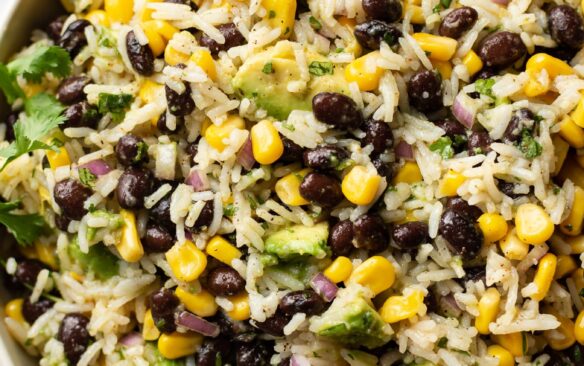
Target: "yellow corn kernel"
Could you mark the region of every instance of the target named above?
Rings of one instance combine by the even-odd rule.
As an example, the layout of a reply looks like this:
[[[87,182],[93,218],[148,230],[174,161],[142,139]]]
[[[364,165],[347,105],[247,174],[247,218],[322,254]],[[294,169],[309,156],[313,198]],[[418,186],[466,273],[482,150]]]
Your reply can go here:
[[[105,0],[104,5],[104,9],[110,19],[114,23],[121,23],[125,24],[129,22],[133,15],[134,0]]]
[[[558,175],[565,161],[569,151],[570,145],[562,138],[558,134],[554,134],[552,138],[554,149],[555,162],[554,169],[552,173],[553,176]]]
[[[164,0],[144,0],[144,5],[139,15],[139,20],[142,22],[152,20],[152,14],[154,11],[154,9],[151,9],[147,7],[148,2],[149,3],[161,2]]]
[[[582,94],[582,96],[577,106],[570,114],[570,116],[576,124],[580,127],[584,128],[584,94]]]
[[[479,314],[475,320],[475,327],[480,334],[490,334],[489,325],[490,323],[495,321],[499,311],[500,297],[500,292],[495,288],[493,287],[488,289],[481,298],[478,305]]]
[[[357,205],[368,205],[374,200],[382,178],[374,172],[372,172],[365,167],[361,166],[355,166],[345,176],[342,181],[342,191],[345,197],[351,202]]]
[[[89,21],[93,24],[96,25],[100,25],[105,27],[109,27],[110,26],[110,22],[107,13],[103,10],[91,10],[85,17],[85,19]]]
[[[537,291],[530,296],[533,300],[540,301],[544,299],[548,292],[554,277],[555,272],[557,264],[557,258],[553,253],[548,253],[540,259],[536,273],[533,282],[537,287]]]
[[[4,309],[6,316],[16,321],[21,324],[27,323],[23,316],[22,309],[23,304],[25,299],[19,298],[10,301],[6,304]]]
[[[144,253],[143,247],[138,234],[134,212],[122,209],[120,214],[124,223],[121,240],[115,245],[121,257],[128,262],[137,262],[143,257]]]
[[[583,129],[574,123],[570,116],[566,115],[560,123],[560,127],[559,134],[563,139],[567,141],[569,145],[577,149],[584,148],[584,129]]]
[[[280,1],[282,0],[262,0],[262,4],[266,11],[267,21],[270,28],[280,28],[281,30],[280,37],[284,38],[288,38],[291,34],[293,30],[295,19],[296,5],[296,0]]]
[[[69,274],[73,279],[80,283],[84,281],[84,276],[76,272],[72,271],[70,271]]]
[[[531,203],[527,203],[519,206],[516,213],[515,222],[516,232],[519,239],[528,244],[543,244],[552,236],[554,229],[554,225],[550,217],[541,206]]]
[[[298,206],[305,205],[310,202],[306,200],[300,195],[299,188],[301,183],[304,178],[310,171],[310,169],[303,169],[303,170],[296,172],[291,173],[281,178],[275,185],[275,191],[278,197],[281,201],[287,205],[292,206]]]
[[[214,81],[217,79],[217,75],[215,63],[213,58],[208,50],[202,49],[198,49],[191,54],[190,60],[192,61],[204,71],[210,79]]]
[[[345,67],[345,78],[349,83],[356,82],[361,91],[370,91],[378,88],[380,80],[385,71],[377,66],[377,61],[380,57],[380,51],[373,51],[353,61]]]
[[[257,123],[252,127],[250,132],[253,154],[255,160],[262,164],[266,165],[271,164],[278,160],[282,155],[284,151],[283,143],[276,128],[273,125],[271,121],[266,119]]]
[[[457,195],[457,189],[464,183],[466,179],[462,173],[457,172],[453,170],[449,170],[439,182],[438,192],[440,197],[448,197]]]
[[[485,239],[488,242],[495,242],[505,237],[507,233],[508,229],[508,225],[505,219],[501,215],[494,213],[484,213],[479,217],[478,221],[479,227],[482,231]]]
[[[44,91],[43,86],[42,84],[35,84],[27,83],[22,86],[22,90],[24,91],[26,97],[29,98],[43,91]]]
[[[160,337],[160,333],[159,329],[155,325],[151,311],[151,309],[148,309],[145,314],[144,319],[142,331],[142,335],[145,341],[152,341],[156,340]]]
[[[201,317],[207,317],[212,316],[216,314],[218,309],[214,296],[207,291],[203,289],[197,293],[191,293],[186,291],[180,287],[177,287],[175,291],[176,295],[184,305],[186,309],[195,314]]]
[[[545,311],[555,316],[560,323],[559,328],[544,331],[543,334],[544,338],[546,339],[548,344],[553,350],[560,351],[564,350],[572,346],[576,342],[575,333],[575,326],[574,322],[570,319],[557,313],[557,312],[547,307]]]
[[[209,145],[219,151],[223,151],[227,145],[224,140],[228,139],[232,132],[237,129],[245,129],[245,122],[240,116],[236,115],[230,115],[220,126],[212,124],[207,128],[204,135]]]
[[[157,57],[161,55],[165,51],[166,43],[162,36],[158,33],[151,27],[146,27],[144,23],[143,30],[145,35],[148,40],[148,44],[154,56]]]
[[[416,183],[422,181],[423,177],[422,178],[421,172],[417,164],[411,161],[407,161],[399,170],[393,180],[393,184],[395,185],[399,183],[406,183],[411,184]]]
[[[584,235],[579,235],[581,236],[573,237],[569,237],[565,238],[565,241],[570,245],[571,249],[571,254],[580,254],[584,253]]]
[[[161,20],[152,20],[143,23],[143,28],[148,28],[152,29],[156,32],[167,42],[172,39],[175,34],[180,30],[169,23],[169,22]]]
[[[502,347],[508,351],[512,356],[516,357],[520,357],[524,355],[524,350],[527,350],[527,346],[522,343],[527,340],[523,336],[521,332],[516,333],[492,335],[491,338],[494,342]]]
[[[356,59],[358,57],[362,54],[363,49],[357,40],[354,36],[352,36],[350,39],[346,40],[344,52],[352,53]],[[353,18],[348,18],[344,16],[340,16],[337,20],[339,24],[343,25],[345,27],[349,30],[350,34],[353,35],[355,29],[356,24],[356,20]]]
[[[148,79],[145,79],[140,88],[139,94],[139,98],[145,103],[150,103],[154,102],[163,91],[164,90],[164,86]]]
[[[457,47],[457,40],[448,37],[438,36],[426,33],[414,33],[413,37],[423,50],[427,53],[429,58],[432,59],[442,61],[447,61],[451,59],[455,52]]]
[[[560,225],[560,229],[564,234],[572,236],[576,236],[581,234],[582,230],[582,226],[584,218],[584,189],[578,186],[575,186],[573,204],[570,212],[568,216]]]
[[[568,156],[568,157],[563,165],[561,170],[557,177],[559,181],[563,181],[569,179],[576,185],[584,188],[584,167],[581,167],[576,160],[570,157],[572,156]]]
[[[222,237],[220,236],[215,236],[207,243],[206,250],[207,254],[224,263],[230,266],[234,259],[239,259],[242,255],[241,251],[240,251],[234,246]]]
[[[39,242],[35,242],[35,248],[37,253],[38,259],[49,267],[54,270],[58,270],[59,266],[58,264],[58,260],[56,256],[56,246],[51,244],[43,244]]]
[[[72,164],[68,153],[64,146],[58,148],[59,151],[57,152],[53,150],[46,150],[47,159],[52,170],[54,170],[62,166],[66,166]]]
[[[437,69],[440,74],[442,78],[442,79],[447,80],[451,78],[453,68],[451,62],[447,61],[444,61],[432,60],[432,65],[433,65],[435,69]]]
[[[164,55],[165,62],[169,65],[174,66],[180,63],[184,64],[188,61],[189,57],[189,55],[181,52],[177,50],[173,47],[169,45],[165,48]]]
[[[506,349],[498,345],[492,345],[487,348],[487,354],[498,359],[498,366],[513,366],[515,363],[513,355]]]
[[[249,295],[245,292],[229,297],[228,298],[233,305],[233,309],[227,312],[227,315],[234,320],[240,321],[244,321],[250,318]]]
[[[574,331],[576,340],[579,344],[584,345],[584,310],[579,313],[579,314],[575,322],[575,327]]]
[[[160,354],[167,359],[175,359],[187,356],[195,353],[203,341],[203,336],[194,332],[184,333],[175,332],[168,334],[161,334],[157,343]]]
[[[568,75],[573,74],[573,70],[568,64],[561,60],[544,53],[538,53],[531,57],[526,64],[526,71],[530,78],[524,89],[525,93],[528,97],[534,97],[547,92],[548,88],[543,85],[541,85],[537,79],[541,71],[545,69],[550,79],[554,79],[557,75]]]
[[[577,290],[580,292],[584,289],[584,269],[580,268],[579,268],[573,272],[571,276],[572,281],[573,280]],[[581,297],[584,301],[584,296],[581,295]]]
[[[423,10],[421,6],[410,4],[406,2],[404,5],[404,13],[411,11],[411,23],[413,24],[417,24],[421,25],[426,23],[426,22]]]
[[[523,260],[529,251],[529,245],[518,238],[514,229],[508,232],[506,236],[499,243],[501,250],[506,258],[513,260]]]
[[[396,322],[414,317],[418,312],[424,300],[424,293],[419,290],[415,290],[407,296],[390,296],[384,303],[380,310],[380,314],[383,320],[388,323],[396,323]]]
[[[464,57],[462,60],[462,62],[467,68],[469,76],[472,76],[482,69],[483,65],[482,61],[480,58],[474,51],[470,50]]]
[[[369,258],[359,265],[352,273],[348,280],[348,283],[357,283],[367,287],[372,290],[374,294],[378,294],[390,288],[393,284],[395,280],[395,271],[392,263],[383,257],[379,256],[374,256]]]
[[[196,280],[205,269],[207,264],[207,259],[204,253],[199,249],[190,240],[183,243],[176,243],[170,250],[166,252],[166,258],[176,278],[184,282],[190,282]]]
[[[343,256],[339,256],[324,270],[323,274],[330,280],[335,283],[343,282],[349,278],[352,272],[353,268],[352,261],[348,258]]]
[[[578,266],[574,258],[570,255],[558,255],[557,260],[557,264],[554,279],[559,279],[564,277],[568,275],[574,271],[578,268]]]

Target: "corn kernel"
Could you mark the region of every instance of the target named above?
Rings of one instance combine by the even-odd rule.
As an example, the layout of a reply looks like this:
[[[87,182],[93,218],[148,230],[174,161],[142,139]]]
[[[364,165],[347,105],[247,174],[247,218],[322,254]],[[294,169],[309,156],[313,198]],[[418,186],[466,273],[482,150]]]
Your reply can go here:
[[[512,356],[516,357],[520,357],[524,355],[524,351],[527,351],[527,344],[524,344],[527,340],[520,331],[516,333],[491,335],[493,342],[494,342],[502,347],[508,351]]]
[[[481,298],[478,305],[479,314],[475,320],[475,327],[480,334],[490,334],[489,325],[490,323],[495,321],[499,310],[500,299],[500,295],[499,291],[495,288],[489,288],[484,294]]]
[[[553,253],[548,253],[540,259],[536,273],[533,282],[537,287],[537,291],[530,296],[533,300],[540,301],[544,299],[548,292],[554,277],[555,272],[557,264],[557,258]]]
[[[255,124],[251,129],[251,138],[253,154],[255,160],[262,164],[266,165],[271,164],[278,160],[282,155],[284,151],[283,143],[276,128],[273,126],[272,122],[266,119]]]
[[[174,66],[180,63],[184,65],[187,61],[188,63],[189,55],[181,52],[177,50],[173,47],[169,45],[165,48],[164,55],[165,62],[169,65]]]
[[[352,37],[345,41],[344,52],[352,53],[356,59],[361,55],[363,50],[361,46],[357,40],[353,35]],[[349,18],[342,16],[337,19],[338,23],[346,27],[349,31],[352,36],[355,30],[356,22],[354,18]]]
[[[133,15],[134,0],[105,0],[104,5],[104,9],[110,19],[114,23],[121,23],[125,24],[129,22]]]
[[[390,296],[384,303],[380,310],[380,314],[383,320],[388,323],[396,323],[396,322],[414,317],[418,312],[424,300],[424,293],[419,290],[415,290],[407,296]]]
[[[58,260],[56,256],[56,246],[49,244],[43,244],[39,242],[35,242],[35,248],[37,253],[38,259],[49,267],[54,270],[59,270]]]
[[[270,28],[280,28],[281,30],[280,37],[287,38],[291,35],[294,27],[296,7],[296,0],[283,1],[279,0],[262,0],[262,4],[267,12],[267,21]]]
[[[158,350],[162,356],[168,359],[175,359],[194,354],[201,345],[203,341],[203,336],[192,332],[186,333],[172,332],[174,333],[167,334],[163,333],[158,340]]]
[[[191,293],[186,291],[180,287],[177,287],[175,291],[176,295],[184,305],[186,309],[195,314],[201,317],[207,317],[215,315],[217,313],[218,309],[214,296],[207,291],[203,289],[197,293]]]
[[[515,363],[513,355],[506,349],[498,345],[492,345],[487,348],[487,352],[489,355],[498,359],[498,366],[513,366]]]
[[[555,159],[554,170],[551,175],[555,176],[558,175],[565,161],[569,151],[570,145],[562,138],[558,134],[554,134],[552,138],[552,142],[554,147],[554,153]]]
[[[560,127],[559,134],[569,145],[577,149],[584,148],[584,129],[576,125],[570,116],[566,115],[560,123]]]
[[[166,43],[162,36],[152,28],[148,27],[144,23],[143,30],[145,35],[148,40],[148,44],[154,56],[154,57],[158,57],[164,52],[166,47]]]
[[[574,331],[576,340],[579,344],[584,345],[584,310],[579,313],[579,314],[575,322],[575,327]]]
[[[379,256],[374,256],[369,258],[359,265],[352,273],[348,280],[348,283],[357,283],[367,287],[372,290],[374,294],[378,294],[390,288],[393,284],[395,280],[395,271],[392,263],[383,257]]]
[[[384,73],[384,70],[377,66],[377,61],[380,57],[380,51],[373,51],[353,61],[345,67],[345,78],[349,83],[356,82],[361,91],[370,91],[378,88],[380,80]]]
[[[26,323],[22,311],[22,307],[25,300],[21,298],[17,298],[10,301],[6,304],[4,309],[6,316],[16,321],[21,324]]]
[[[245,292],[233,296],[227,297],[233,305],[233,309],[227,312],[227,315],[234,320],[240,321],[244,321],[250,318],[249,295]]]
[[[299,188],[304,178],[310,171],[310,169],[303,169],[303,170],[296,172],[291,173],[281,178],[275,185],[275,191],[278,197],[281,201],[287,205],[292,206],[299,206],[308,204],[309,202],[300,195]]]
[[[60,167],[70,165],[71,161],[68,153],[64,146],[58,148],[59,151],[57,152],[53,150],[46,150],[47,159],[52,170],[54,170]]]
[[[575,123],[580,127],[584,128],[584,94],[582,94],[582,95],[579,102],[576,107],[570,114],[570,116],[574,122]]]
[[[190,58],[191,62],[192,61],[204,71],[211,80],[215,81],[217,78],[217,73],[215,63],[213,58],[208,50],[202,49],[198,49],[193,52]]]
[[[381,177],[375,173],[373,173],[365,167],[361,166],[355,166],[345,176],[342,181],[342,191],[345,197],[351,202],[357,205],[367,205],[373,202],[380,184],[381,182]]]
[[[450,169],[439,182],[438,192],[440,197],[447,197],[456,196],[458,188],[464,183],[466,179],[463,174]]]
[[[423,51],[425,51],[430,59],[442,61],[447,61],[451,59],[455,52],[457,47],[457,40],[448,37],[438,36],[426,33],[414,33],[413,37],[419,45]]]
[[[339,256],[324,270],[323,274],[330,280],[335,283],[343,282],[349,278],[352,272],[353,268],[352,261],[348,258],[343,256]]]
[[[422,25],[426,23],[426,22],[423,10],[421,6],[413,5],[415,4],[410,4],[406,2],[404,5],[404,13],[411,11],[411,23],[414,24]]]
[[[555,316],[560,323],[559,328],[544,331],[543,334],[544,338],[546,339],[548,344],[553,350],[560,351],[564,350],[572,346],[576,342],[575,333],[575,326],[574,322],[570,319],[557,313],[557,312],[547,307],[545,311]]]
[[[482,61],[480,58],[474,51],[470,50],[464,57],[462,60],[462,62],[466,67],[468,71],[469,76],[472,76],[482,69],[483,65]]]
[[[451,77],[453,68],[451,62],[447,61],[442,61],[432,60],[431,62],[435,69],[437,69],[441,76],[443,80],[449,80]]]
[[[584,218],[584,189],[578,186],[575,186],[573,204],[570,212],[568,216],[560,225],[560,229],[564,234],[572,236],[576,236],[582,234],[582,226]]]
[[[557,260],[557,264],[554,279],[559,279],[564,277],[568,275],[574,271],[578,268],[578,266],[575,260],[572,256],[568,255],[558,255]]]
[[[529,245],[518,238],[514,229],[508,232],[506,236],[499,243],[501,250],[506,258],[513,260],[523,260],[529,252]]]
[[[166,252],[166,258],[176,278],[184,282],[190,282],[196,280],[205,269],[207,264],[207,259],[204,253],[199,249],[190,240],[183,243],[176,243],[170,250]]]
[[[94,25],[100,25],[105,27],[109,27],[110,26],[110,22],[108,16],[106,12],[102,10],[91,10],[85,17],[85,19],[89,21]]]
[[[571,158],[574,156],[568,156],[557,177],[558,181],[562,182],[567,179],[569,179],[576,185],[584,189],[584,167],[581,167],[575,159]]]
[[[541,206],[531,203],[527,203],[519,206],[517,210],[515,220],[516,232],[519,239],[528,244],[543,244],[551,237],[554,231],[554,225],[550,217]]]
[[[143,257],[144,251],[138,234],[134,212],[122,209],[120,214],[124,223],[121,240],[115,246],[123,259],[128,262],[137,262]]]
[[[207,244],[206,249],[206,253],[211,256],[225,264],[230,265],[234,259],[239,259],[242,255],[241,251],[240,251],[234,246],[222,237],[220,236],[214,236]]]
[[[164,0],[144,0],[144,5],[139,15],[139,20],[142,22],[148,21],[153,19],[152,16],[154,9],[152,9],[148,8],[147,4],[150,3],[162,2]]]
[[[495,242],[505,237],[507,233],[508,229],[508,225],[505,219],[501,215],[494,213],[484,213],[479,217],[478,222],[479,227],[482,231],[485,239],[488,242]]]
[[[565,240],[570,246],[571,248],[571,254],[580,254],[584,253],[584,235],[580,235],[576,237],[566,237]]]
[[[399,183],[406,183],[411,184],[419,182],[423,179],[421,172],[418,166],[415,162],[407,161],[399,170],[393,180],[393,184],[395,185]]]
[[[572,69],[568,64],[561,60],[544,53],[538,53],[531,57],[526,64],[526,71],[530,78],[524,89],[525,93],[528,97],[535,97],[548,91],[548,87],[540,83],[537,79],[541,71],[545,69],[550,79],[554,79],[557,75],[568,75],[573,73]]]
[[[229,138],[232,132],[237,129],[245,129],[245,122],[240,116],[236,115],[230,115],[220,126],[212,124],[207,128],[204,135],[209,145],[219,151],[223,151],[227,145],[225,140]]]
[[[156,326],[152,316],[151,309],[148,309],[145,314],[144,319],[142,331],[142,335],[145,341],[152,341],[157,340],[160,336],[160,331]]]

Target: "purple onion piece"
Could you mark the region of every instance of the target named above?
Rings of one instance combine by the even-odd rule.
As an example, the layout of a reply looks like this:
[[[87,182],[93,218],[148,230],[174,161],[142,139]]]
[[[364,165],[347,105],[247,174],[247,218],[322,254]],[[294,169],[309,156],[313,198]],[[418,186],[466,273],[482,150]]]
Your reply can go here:
[[[406,160],[414,160],[414,155],[412,146],[403,140],[401,140],[395,147],[395,152],[397,156],[402,158]]]
[[[131,347],[144,344],[144,340],[141,334],[136,332],[132,332],[124,336],[120,341],[121,344],[127,347]]]
[[[108,173],[112,170],[110,166],[103,160],[101,159],[97,159],[99,160],[94,160],[79,166],[80,167],[77,168],[82,169],[84,168],[89,170],[92,174],[96,176],[100,176],[104,175]]]
[[[333,300],[336,296],[338,289],[339,288],[322,273],[318,273],[310,280],[310,285],[325,301],[329,302]]]
[[[186,183],[194,188],[194,190],[198,192],[203,191],[204,191],[210,188],[209,182],[205,174],[197,170],[192,170],[186,180]]]
[[[296,354],[292,356],[290,360],[290,366],[309,366],[311,365],[309,360],[308,360],[305,356]]]
[[[452,108],[452,112],[456,119],[467,128],[472,128],[474,124],[474,115],[473,111],[468,108],[463,102],[460,96],[457,96],[455,99],[454,104]]]
[[[220,333],[220,329],[218,325],[210,322],[187,311],[182,311],[177,317],[176,324],[186,328],[193,331],[209,337],[217,337]]]
[[[237,154],[237,161],[241,166],[247,170],[251,170],[254,165],[256,161],[253,155],[252,143],[249,137]]]

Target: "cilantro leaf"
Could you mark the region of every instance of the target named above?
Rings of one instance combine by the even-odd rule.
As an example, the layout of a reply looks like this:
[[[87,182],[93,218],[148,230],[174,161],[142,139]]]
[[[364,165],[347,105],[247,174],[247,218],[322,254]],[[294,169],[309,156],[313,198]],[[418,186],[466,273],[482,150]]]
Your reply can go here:
[[[481,94],[494,98],[494,96],[492,92],[492,88],[495,83],[495,81],[492,77],[487,79],[478,79],[475,83],[475,90]]]
[[[18,84],[14,75],[13,76],[5,65],[0,63],[0,88],[5,96],[7,100],[8,104],[13,104],[15,100],[19,98],[24,97],[24,93]]]
[[[20,207],[20,201],[14,201],[12,202],[0,202],[0,223],[6,227],[8,231],[12,234],[19,244],[24,246],[31,245],[40,235],[45,225],[44,219],[39,214],[28,214],[22,215],[10,214],[11,211]]]
[[[25,80],[34,83],[40,83],[43,77],[46,73],[50,73],[59,78],[65,77],[70,74],[72,63],[69,54],[65,49],[57,46],[37,46],[29,55],[23,56],[9,63],[8,68],[13,75],[22,75]]]
[[[454,150],[452,147],[452,140],[448,136],[443,136],[436,141],[430,145],[429,149],[434,152],[437,152],[444,159],[448,159],[454,157]]]
[[[111,113],[112,117],[112,120],[117,123],[122,121],[124,119],[126,111],[129,107],[133,100],[133,96],[129,94],[118,94],[100,93],[98,97],[98,109],[101,114]]]
[[[95,175],[87,168],[82,168],[78,170],[79,178],[82,184],[88,187],[93,187],[94,183],[97,179],[96,175]]]
[[[270,74],[274,72],[273,64],[272,62],[268,62],[263,66],[262,71],[262,72],[266,74]]]
[[[324,62],[314,61],[309,64],[309,73],[316,76],[322,76],[328,74],[332,75],[334,66],[331,62]]]
[[[309,23],[311,27],[315,30],[319,30],[322,29],[322,25],[315,17],[311,16],[309,18]]]
[[[518,147],[523,154],[527,159],[532,159],[542,154],[542,147],[534,138],[531,133],[530,129],[523,129],[522,134],[521,140]]]
[[[148,156],[148,146],[145,142],[141,141],[136,144],[137,149],[136,155],[132,161],[137,163],[141,161]]]

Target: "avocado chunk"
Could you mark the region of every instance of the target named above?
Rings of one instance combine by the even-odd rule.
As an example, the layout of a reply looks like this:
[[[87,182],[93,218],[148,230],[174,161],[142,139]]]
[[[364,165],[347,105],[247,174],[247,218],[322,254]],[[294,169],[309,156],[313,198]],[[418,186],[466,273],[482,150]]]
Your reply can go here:
[[[390,326],[384,322],[377,312],[363,296],[362,289],[358,286],[353,285],[339,291],[339,293],[327,311],[320,316],[313,317],[310,322],[310,331],[314,332],[321,336],[330,338],[338,342],[351,346],[364,346],[371,349],[381,346],[389,341],[393,332]]]
[[[269,115],[279,120],[285,120],[292,110],[303,110],[308,111],[312,110],[312,97],[321,92],[335,92],[349,94],[349,88],[344,76],[344,68],[332,64],[325,56],[312,52],[306,51],[307,62],[309,66],[313,64],[314,70],[309,74],[310,78],[304,91],[297,93],[288,91],[287,86],[290,81],[301,80],[301,72],[294,55],[293,43],[288,41],[280,41],[274,46],[265,51],[249,57],[239,69],[232,81],[232,85],[246,97],[255,101],[256,105],[266,110]]]
[[[68,246],[68,253],[79,265],[83,270],[93,272],[98,279],[104,281],[118,274],[119,270],[118,258],[113,254],[102,244],[97,244],[90,247],[87,253],[83,253],[80,249],[78,244],[77,237],[75,237]]]
[[[311,227],[302,225],[295,225],[278,231],[270,235],[265,241],[265,253],[277,256],[279,259],[286,260],[292,259],[307,255],[321,259],[325,257],[329,254],[329,249],[327,245],[328,233],[328,223],[324,222],[315,225]]]

